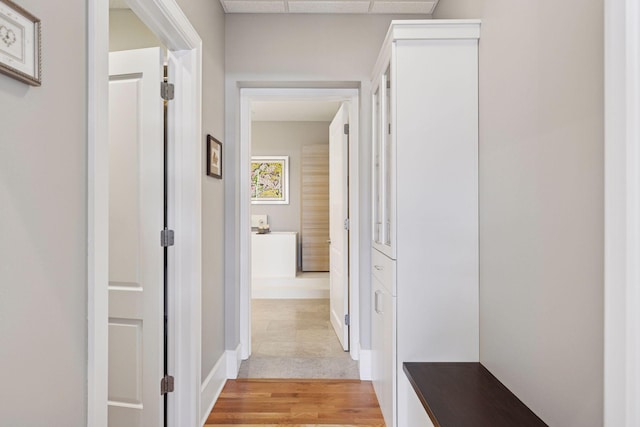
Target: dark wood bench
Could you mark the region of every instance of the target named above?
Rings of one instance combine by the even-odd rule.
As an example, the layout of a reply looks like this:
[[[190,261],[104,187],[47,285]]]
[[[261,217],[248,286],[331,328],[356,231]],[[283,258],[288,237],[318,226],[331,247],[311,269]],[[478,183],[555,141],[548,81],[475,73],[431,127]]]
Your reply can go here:
[[[480,363],[403,363],[404,370],[413,388],[435,427],[543,427],[548,426]]]

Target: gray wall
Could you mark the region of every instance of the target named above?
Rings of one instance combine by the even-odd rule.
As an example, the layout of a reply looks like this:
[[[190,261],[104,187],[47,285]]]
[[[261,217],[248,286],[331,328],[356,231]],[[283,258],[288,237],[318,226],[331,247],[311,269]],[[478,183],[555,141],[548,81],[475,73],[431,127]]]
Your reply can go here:
[[[252,155],[258,156],[265,155],[271,156],[278,155],[289,155],[289,205],[273,205],[257,204],[251,206],[252,214],[267,214],[272,231],[296,231],[301,237],[301,181],[302,147],[306,145],[321,144],[329,144],[329,122],[252,122]],[[298,238],[298,253],[300,258],[301,253],[301,239]],[[300,260],[298,258],[298,267],[300,270]]]
[[[224,324],[225,320],[224,270],[224,181],[228,175],[223,164],[223,181],[205,175],[206,165],[206,135],[210,134],[223,142],[223,162],[228,149],[224,139],[224,59],[225,16],[220,2],[212,0],[176,0],[197,31],[203,42],[202,139],[202,234],[202,364],[201,369],[203,382],[225,350]]]
[[[51,2],[36,0],[21,0],[20,4],[43,21],[43,87],[31,87],[0,74],[0,235],[0,364],[3,368],[3,385],[0,390],[0,425],[24,427],[46,424],[53,427],[80,427],[86,425],[87,384],[87,310],[86,269],[87,245],[86,96],[86,0],[62,0]]]
[[[114,9],[109,11],[109,51],[117,51],[162,46],[164,51],[166,49],[153,33],[149,30],[131,10],[127,9]]]
[[[572,427],[602,426],[603,396],[603,2],[599,0],[569,0],[561,2],[516,2],[505,0],[446,0],[439,4],[437,18],[483,18],[480,47],[480,151],[481,361],[551,426]]]
[[[24,427],[42,424],[42,414],[46,414],[47,424],[53,427],[80,427],[86,425],[87,368],[87,313],[86,264],[87,250],[86,91],[86,2],[78,0],[60,0],[56,2],[22,0],[20,4],[43,21],[43,86],[32,88],[0,74],[0,213],[2,237],[0,244],[0,340],[0,365],[7,367],[0,397],[0,421],[13,427]],[[203,180],[203,266],[203,372],[208,372],[224,350],[224,305],[222,244],[215,243],[223,233],[222,183]],[[181,0],[181,5],[202,37],[204,42],[203,105],[203,130],[221,138],[223,134],[224,15],[218,2],[199,0]]]
[[[227,197],[225,205],[227,221],[226,251],[227,315],[227,348],[235,348],[239,341],[239,266],[237,257],[232,256],[236,250],[235,242],[239,237],[239,227],[236,220],[239,210],[237,171],[239,112],[239,88],[251,82],[264,87],[275,86],[280,82],[289,86],[297,82],[307,86],[360,87],[360,197],[360,245],[361,249],[360,278],[360,301],[361,347],[370,348],[370,189],[370,123],[371,105],[369,97],[371,72],[390,23],[392,19],[417,19],[426,17],[420,15],[402,16],[376,15],[331,15],[229,14],[226,19],[226,95],[227,145],[234,145],[227,150],[227,172],[233,175],[234,181],[227,179]]]

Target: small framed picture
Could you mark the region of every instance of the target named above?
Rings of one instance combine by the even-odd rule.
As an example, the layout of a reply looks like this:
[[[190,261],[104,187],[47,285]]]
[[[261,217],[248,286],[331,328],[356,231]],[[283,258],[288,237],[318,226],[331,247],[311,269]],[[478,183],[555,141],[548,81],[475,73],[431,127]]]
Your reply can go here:
[[[40,20],[10,0],[0,0],[0,72],[35,87],[41,85],[41,24]]]
[[[212,136],[207,134],[207,175],[220,179],[222,179],[222,143]]]

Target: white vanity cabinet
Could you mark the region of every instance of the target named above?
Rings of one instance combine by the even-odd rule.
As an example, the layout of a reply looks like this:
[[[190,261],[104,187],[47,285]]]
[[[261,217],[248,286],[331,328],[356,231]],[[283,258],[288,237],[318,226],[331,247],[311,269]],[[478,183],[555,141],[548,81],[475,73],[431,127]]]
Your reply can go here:
[[[478,361],[479,346],[478,267],[478,47],[480,21],[421,20],[392,22],[375,67],[372,82],[373,124],[372,227],[372,375],[375,389],[388,427],[408,427],[406,387],[398,387],[403,362]]]

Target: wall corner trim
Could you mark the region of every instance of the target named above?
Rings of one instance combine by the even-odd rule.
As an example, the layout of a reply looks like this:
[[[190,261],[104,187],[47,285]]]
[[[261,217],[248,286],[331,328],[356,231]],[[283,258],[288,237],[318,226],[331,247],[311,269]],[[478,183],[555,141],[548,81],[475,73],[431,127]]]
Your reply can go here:
[[[241,344],[239,344],[235,349],[226,351],[227,361],[227,379],[237,379],[239,371],[241,362],[242,361],[241,356]]]
[[[367,381],[372,381],[372,354],[371,350],[364,349],[360,348],[359,353],[360,358],[359,359],[359,364],[360,380]]]

